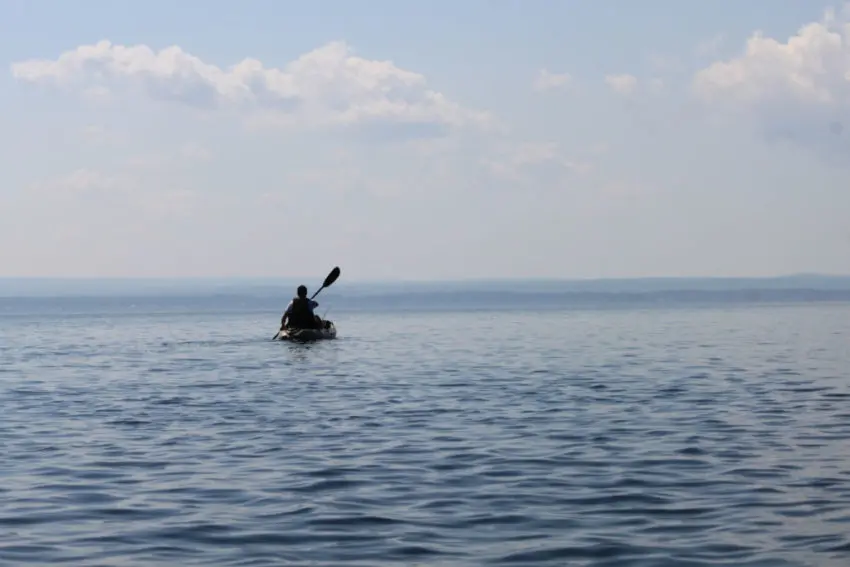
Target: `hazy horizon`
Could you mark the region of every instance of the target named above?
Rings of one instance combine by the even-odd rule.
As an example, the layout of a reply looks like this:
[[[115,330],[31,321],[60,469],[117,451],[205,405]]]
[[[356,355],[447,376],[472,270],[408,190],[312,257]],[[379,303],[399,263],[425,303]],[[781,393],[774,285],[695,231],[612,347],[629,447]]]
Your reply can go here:
[[[674,275],[579,277],[512,276],[492,277],[463,277],[436,279],[419,278],[415,279],[392,278],[374,279],[345,277],[343,271],[342,280],[358,284],[400,284],[411,283],[418,284],[520,282],[553,282],[558,283],[666,280],[667,281],[715,281],[719,280],[738,281],[762,281],[807,278],[838,279],[846,278],[850,281],[850,273],[808,272],[780,273],[772,275],[694,275],[690,276]],[[204,275],[194,276],[174,276],[170,275],[154,276],[102,276],[88,275],[66,276],[20,276],[16,275],[0,276],[0,281],[65,281],[164,282],[218,281],[223,282],[288,282],[303,281],[307,283],[321,280],[326,274],[272,276],[247,275],[231,276]]]
[[[804,293],[815,292],[850,292],[850,275],[810,274],[791,274],[783,276],[754,278],[716,277],[670,277],[571,279],[525,279],[407,280],[346,280],[344,274],[322,297],[346,297],[446,294],[480,294],[539,295],[674,294],[693,292],[712,294],[734,294],[744,291]],[[303,283],[312,291],[318,289],[323,276],[299,278],[0,278],[0,298],[99,296],[179,297],[240,296],[286,296],[293,293],[296,286]]]

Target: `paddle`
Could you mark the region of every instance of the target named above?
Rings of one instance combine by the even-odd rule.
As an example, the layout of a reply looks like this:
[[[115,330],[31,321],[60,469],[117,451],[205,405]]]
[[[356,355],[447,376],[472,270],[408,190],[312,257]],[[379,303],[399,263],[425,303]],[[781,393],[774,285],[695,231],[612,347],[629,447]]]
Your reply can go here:
[[[332,285],[338,278],[340,274],[340,267],[335,267],[328,275],[325,279],[322,285],[313,295],[310,299],[314,299],[323,289]]]
[[[337,266],[332,269],[332,270],[325,279],[321,287],[312,295],[310,299],[313,299],[324,289],[331,286],[340,276],[340,268]],[[276,339],[282,329],[281,329],[273,336],[272,340]]]

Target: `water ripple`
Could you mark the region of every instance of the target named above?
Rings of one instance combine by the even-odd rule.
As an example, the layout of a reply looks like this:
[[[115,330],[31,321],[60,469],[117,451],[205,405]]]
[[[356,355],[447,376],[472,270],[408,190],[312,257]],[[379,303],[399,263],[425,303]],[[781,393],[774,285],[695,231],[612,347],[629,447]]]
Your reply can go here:
[[[265,566],[269,565],[470,566],[475,565],[669,567],[850,565],[850,418],[846,369],[850,367],[850,308],[835,305],[701,310],[616,310],[519,314],[356,314],[341,322],[339,340],[313,346],[271,343],[255,315],[136,315],[129,321],[80,315],[58,323],[17,318],[0,322],[0,402],[4,411],[0,434],[4,457],[0,464],[0,564],[171,565]]]

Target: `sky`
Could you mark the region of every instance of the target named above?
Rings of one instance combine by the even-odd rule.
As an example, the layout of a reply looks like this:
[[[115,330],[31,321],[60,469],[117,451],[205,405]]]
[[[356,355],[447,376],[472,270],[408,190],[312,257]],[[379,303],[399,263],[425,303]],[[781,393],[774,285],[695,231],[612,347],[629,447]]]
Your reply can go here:
[[[284,277],[325,274],[338,264],[349,279],[592,278],[679,276],[768,276],[795,273],[850,273],[850,6],[809,0],[617,1],[604,0],[324,1],[120,1],[0,0],[0,173],[0,277]]]

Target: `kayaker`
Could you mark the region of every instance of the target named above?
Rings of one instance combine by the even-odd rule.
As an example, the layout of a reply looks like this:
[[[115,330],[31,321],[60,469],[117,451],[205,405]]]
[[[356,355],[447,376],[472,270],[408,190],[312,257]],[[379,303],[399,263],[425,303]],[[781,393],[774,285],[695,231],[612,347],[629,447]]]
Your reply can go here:
[[[303,284],[297,287],[297,297],[293,298],[286,308],[281,320],[281,329],[288,327],[307,329],[312,328],[321,328],[321,319],[312,311],[319,305],[317,301],[307,298],[308,289]]]

